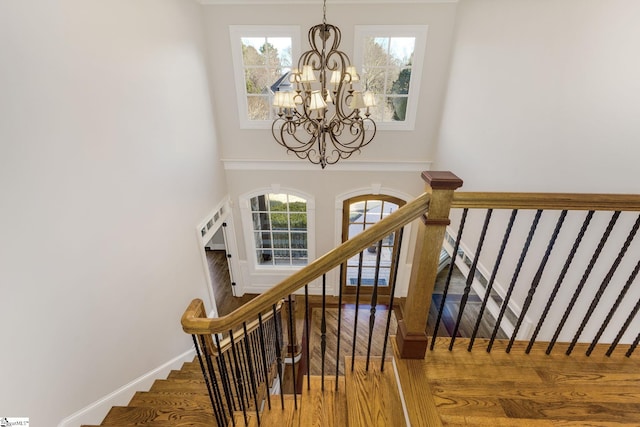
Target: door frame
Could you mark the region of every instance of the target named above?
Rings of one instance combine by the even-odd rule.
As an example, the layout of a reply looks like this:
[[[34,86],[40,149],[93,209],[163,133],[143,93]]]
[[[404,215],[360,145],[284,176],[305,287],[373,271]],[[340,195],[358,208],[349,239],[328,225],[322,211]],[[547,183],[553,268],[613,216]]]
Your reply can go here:
[[[342,205],[340,225],[341,229],[341,243],[348,239],[349,227],[351,224],[349,216],[350,209],[349,208],[351,204],[369,200],[377,200],[396,204],[399,208],[406,204],[406,200],[392,195],[379,193],[375,194],[368,193],[352,196],[342,200]],[[389,295],[395,280],[397,280],[397,272],[400,266],[401,258],[395,256],[402,253],[402,235],[407,231],[401,228],[395,238],[390,262],[389,277],[389,283],[385,286],[378,286],[378,293],[382,295]],[[347,262],[342,264],[341,273],[338,286],[342,289],[343,294],[348,295],[356,294],[356,286],[347,286]],[[370,295],[373,291],[373,286],[360,287],[360,294]],[[377,269],[381,268],[378,264]]]
[[[210,275],[208,263],[206,255],[205,246],[219,229],[223,227],[223,234],[225,247],[225,251],[228,257],[228,263],[230,278],[232,285],[232,292],[234,296],[241,296],[245,293],[240,278],[240,268],[238,262],[239,258],[236,240],[236,234],[234,225],[230,199],[227,197],[224,201],[219,204],[196,228],[198,247],[200,252],[202,264],[205,275],[205,280],[210,301],[212,308],[212,312],[208,315],[211,317],[218,317],[218,311]]]

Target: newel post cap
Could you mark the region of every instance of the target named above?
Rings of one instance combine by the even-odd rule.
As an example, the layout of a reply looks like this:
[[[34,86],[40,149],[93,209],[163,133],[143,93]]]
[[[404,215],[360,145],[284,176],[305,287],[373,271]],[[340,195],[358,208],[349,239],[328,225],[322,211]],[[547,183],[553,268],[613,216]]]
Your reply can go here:
[[[463,185],[463,180],[451,172],[449,171],[423,171],[421,175],[422,179],[433,189],[444,190],[455,190]]]

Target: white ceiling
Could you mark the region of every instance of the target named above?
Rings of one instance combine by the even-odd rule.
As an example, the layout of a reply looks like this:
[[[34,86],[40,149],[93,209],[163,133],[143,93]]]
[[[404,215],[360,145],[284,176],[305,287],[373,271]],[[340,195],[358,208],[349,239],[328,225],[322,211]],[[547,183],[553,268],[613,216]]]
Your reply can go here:
[[[262,5],[285,4],[320,4],[322,0],[195,0],[201,4],[216,5],[239,5],[243,4],[250,5]],[[327,3],[332,4],[387,4],[410,3],[456,3],[460,0],[328,0]]]

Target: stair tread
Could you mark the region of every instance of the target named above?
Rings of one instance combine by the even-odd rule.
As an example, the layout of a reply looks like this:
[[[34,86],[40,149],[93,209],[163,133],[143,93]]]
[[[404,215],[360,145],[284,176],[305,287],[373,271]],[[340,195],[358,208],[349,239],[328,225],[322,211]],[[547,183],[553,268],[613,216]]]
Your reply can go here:
[[[303,390],[301,402],[300,419],[300,426],[309,427],[313,427],[334,426],[338,427],[347,425],[347,405],[345,391],[345,378],[342,376],[338,378],[338,390],[335,389],[336,381],[335,377],[325,377],[325,388],[323,393],[322,388],[322,378],[318,375],[309,377],[311,389],[307,391],[307,377],[303,382]]]
[[[155,426],[163,424],[177,426],[208,426],[215,425],[216,421],[213,413],[199,409],[190,411],[179,410],[169,407],[128,407],[116,406],[111,409],[105,418],[101,425],[104,426],[153,425]]]
[[[197,381],[195,380],[189,380],[174,379],[170,380],[156,380],[153,384],[149,391],[158,391],[181,392],[207,395],[208,393],[204,380]]]
[[[366,369],[366,358],[356,356],[353,371],[346,369],[346,391],[348,411],[348,423],[349,427],[368,426],[391,426],[398,427],[407,426],[401,400],[390,357],[385,360],[387,369],[380,371],[380,357],[372,357],[368,373]],[[346,366],[351,365],[351,357],[345,357]]]
[[[261,414],[261,418],[260,427],[292,427],[298,425],[299,418],[298,411],[295,410],[293,395],[284,395],[284,409],[282,409],[280,397],[278,396],[272,396],[272,405],[271,410],[267,409],[263,410]],[[298,405],[300,405],[300,396],[298,396]]]
[[[208,395],[203,395],[191,393],[169,392],[137,392],[130,401],[128,406],[135,407],[173,407],[182,410],[190,410],[207,409],[211,407],[211,401]]]
[[[244,414],[241,412],[235,412],[234,415],[235,427],[258,427],[258,423],[257,418],[254,413],[246,413],[247,418],[247,422],[245,424]],[[231,427],[234,425],[232,422],[229,422],[228,426]]]

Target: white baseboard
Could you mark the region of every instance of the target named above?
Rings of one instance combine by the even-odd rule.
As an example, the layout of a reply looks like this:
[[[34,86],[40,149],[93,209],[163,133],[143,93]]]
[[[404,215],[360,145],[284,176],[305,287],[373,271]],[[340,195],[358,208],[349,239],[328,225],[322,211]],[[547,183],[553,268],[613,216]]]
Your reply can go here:
[[[167,377],[171,370],[181,369],[182,363],[193,360],[196,351],[192,349],[145,374],[67,417],[58,423],[58,427],[75,427],[86,424],[93,425],[100,424],[112,406],[122,406],[127,405],[130,400],[137,391],[143,391],[148,390],[156,379],[163,379]]]

